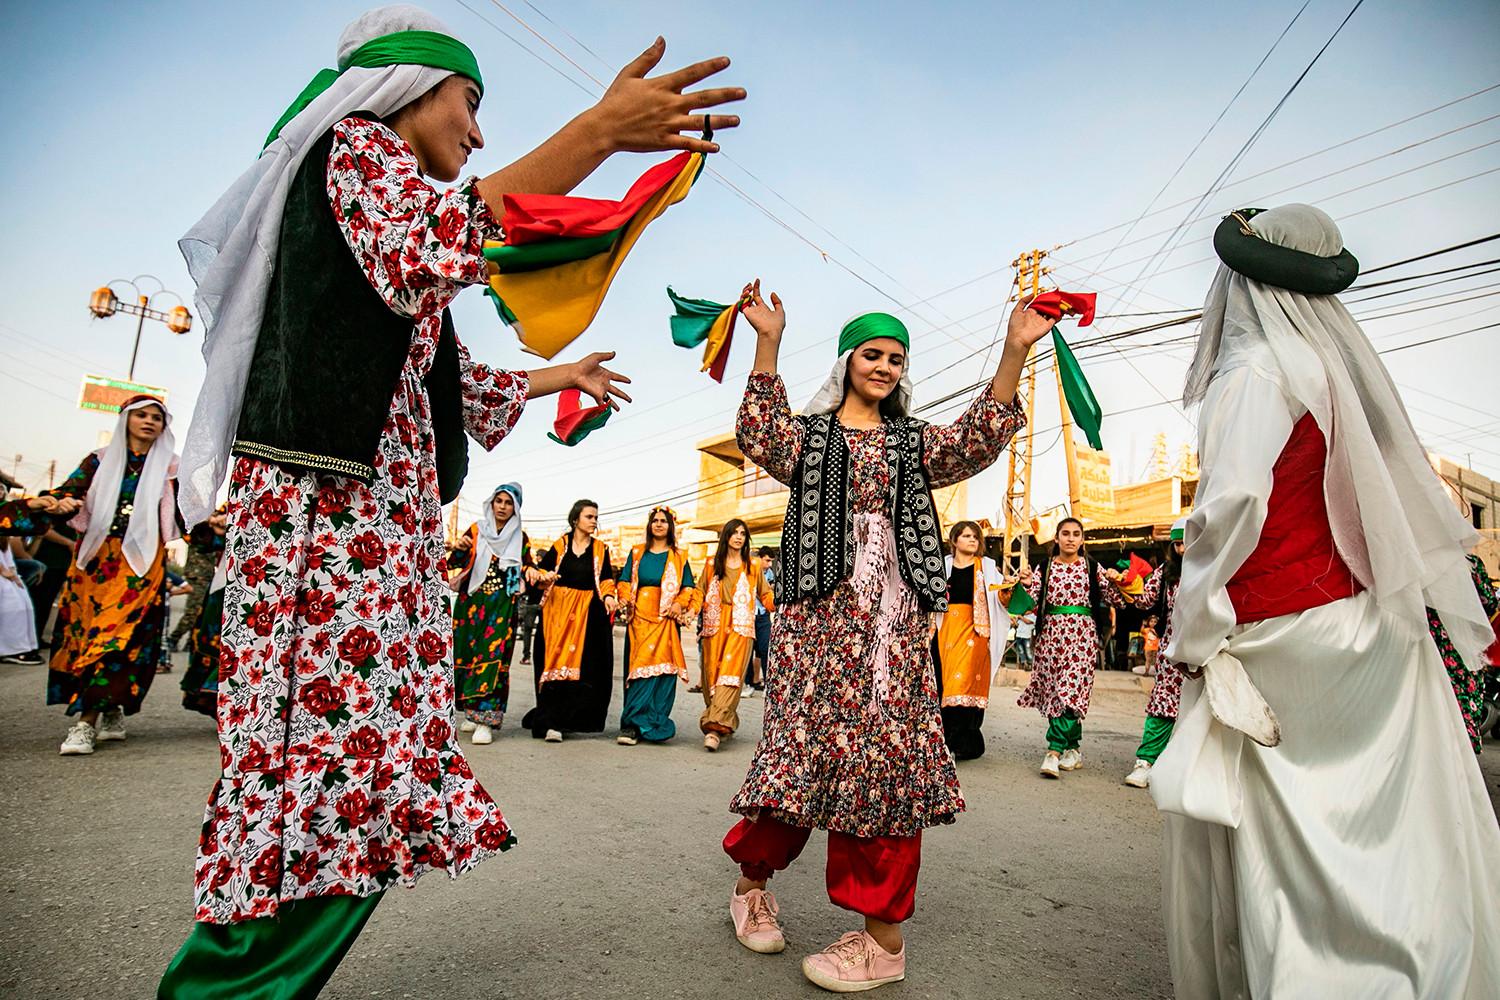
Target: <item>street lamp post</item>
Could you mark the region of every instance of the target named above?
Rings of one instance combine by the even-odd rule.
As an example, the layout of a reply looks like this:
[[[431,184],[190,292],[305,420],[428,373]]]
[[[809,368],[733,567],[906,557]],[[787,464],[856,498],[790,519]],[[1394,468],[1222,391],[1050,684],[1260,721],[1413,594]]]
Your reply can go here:
[[[144,323],[147,318],[162,322],[175,334],[185,334],[192,328],[192,316],[177,294],[166,289],[157,277],[150,275],[138,275],[134,280],[116,279],[94,291],[90,297],[89,310],[97,318],[106,318],[118,312],[137,316],[138,320],[127,379],[132,382]],[[129,285],[136,293],[137,303],[124,303],[115,293],[112,287],[116,283]],[[179,303],[168,310],[155,309],[151,304],[153,299],[162,295],[171,295]],[[145,278],[157,282],[158,290],[150,295],[143,293],[137,283]]]

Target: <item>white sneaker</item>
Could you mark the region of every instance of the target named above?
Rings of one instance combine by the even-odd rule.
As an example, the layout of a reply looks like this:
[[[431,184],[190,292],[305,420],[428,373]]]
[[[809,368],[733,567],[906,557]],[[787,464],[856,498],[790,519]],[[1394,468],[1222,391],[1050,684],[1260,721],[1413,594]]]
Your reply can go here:
[[[1066,750],[1062,753],[1058,766],[1062,771],[1074,771],[1082,768],[1083,764],[1083,760],[1080,751],[1075,748]]]
[[[466,719],[459,725],[459,731],[462,733],[468,733],[476,731],[477,725],[473,720]]]
[[[1060,777],[1059,768],[1059,764],[1060,758],[1057,752],[1049,750],[1044,757],[1040,767],[1039,772],[1043,777],[1055,779]]]
[[[617,737],[616,741],[617,745],[626,746],[634,746],[638,745],[639,739],[635,733],[623,730]]]
[[[60,755],[86,755],[91,754],[95,751],[96,731],[94,727],[86,722],[80,721],[69,730],[65,739],[60,748]]]
[[[559,743],[563,741],[563,735],[561,731],[554,729],[550,729],[545,732],[544,741],[550,743]]]
[[[706,734],[705,733],[704,744],[705,749],[710,752],[715,752],[721,747],[721,738],[719,734],[711,732]]]
[[[1151,763],[1137,758],[1134,768],[1124,780],[1125,785],[1138,788],[1148,788],[1150,781]]]
[[[122,741],[127,738],[123,709],[115,708],[102,713],[96,735],[96,742],[113,741]]]
[[[473,734],[471,742],[475,745],[487,745],[493,743],[493,732],[490,726],[482,724],[476,724],[474,728]]]
[[[746,685],[742,691],[741,699],[747,699],[754,698],[757,690],[753,687]]]

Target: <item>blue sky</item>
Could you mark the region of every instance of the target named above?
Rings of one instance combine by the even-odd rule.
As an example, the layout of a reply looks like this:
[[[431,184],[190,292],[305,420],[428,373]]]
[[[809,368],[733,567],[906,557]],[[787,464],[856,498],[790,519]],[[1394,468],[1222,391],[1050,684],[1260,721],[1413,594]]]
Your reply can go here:
[[[1197,307],[1214,269],[1205,238],[1217,216],[1238,206],[1309,200],[1339,219],[1349,246],[1368,268],[1492,233],[1500,200],[1500,116],[1498,89],[1280,169],[1280,165],[1500,83],[1494,56],[1500,13],[1495,3],[1368,0],[1238,167],[1174,252],[1156,257],[1187,205],[1145,217],[1117,250],[1122,231],[1091,235],[1139,216],[1299,7],[1296,3],[944,3],[555,3],[504,3],[599,78],[621,65],[662,32],[671,66],[722,52],[735,60],[723,78],[752,92],[715,168],[765,207],[883,291],[862,283],[709,177],[650,231],[626,264],[596,323],[561,359],[611,347],[635,382],[635,406],[573,451],[546,441],[553,406],[539,403],[493,454],[472,450],[470,495],[512,478],[526,484],[528,520],[554,519],[581,493],[611,508],[689,490],[697,477],[696,441],[729,429],[752,353],[743,328],[723,387],[697,373],[696,355],[670,346],[664,289],[726,301],[757,274],[788,302],[785,373],[795,405],[805,400],[832,360],[837,329],[851,313],[916,302],[989,272],[998,272],[902,313],[913,331],[913,377],[955,366],[917,389],[919,405],[987,376],[1011,259],[1023,248],[1056,245],[1056,276],[1066,288],[1099,291],[1101,313]],[[339,29],[365,5],[345,2],[259,4],[23,2],[12,9],[0,54],[7,95],[0,114],[11,152],[0,161],[0,199],[9,236],[0,246],[0,452],[31,481],[50,458],[70,469],[111,421],[75,408],[82,373],[124,374],[134,327],[130,319],[90,320],[86,296],[106,280],[150,272],[188,299],[192,288],[174,243],[254,156],[269,125],[318,68],[331,63]],[[489,144],[469,164],[476,173],[500,168],[589,104],[587,80],[487,0],[432,0],[427,4],[476,50],[488,84],[480,119]],[[1428,446],[1500,478],[1500,332],[1492,330],[1388,356]],[[1161,403],[1104,422],[1118,483],[1137,478],[1159,430],[1175,444],[1191,437],[1189,419],[1174,406],[1190,344],[1083,360],[1106,412]],[[1263,69],[1157,203],[1157,209],[1201,195],[1348,11],[1346,0],[1314,0]],[[1350,306],[1358,316],[1412,310],[1365,326],[1381,348],[1496,321],[1500,296],[1444,306],[1446,300],[1485,293],[1494,276],[1480,277]],[[201,374],[201,329],[179,338],[148,324],[136,375],[169,387],[182,434]],[[454,306],[461,335],[478,358],[509,367],[530,363],[476,290]],[[651,159],[619,156],[588,181],[580,193],[616,197]],[[1051,506],[1066,493],[1059,447],[1038,458],[1037,507]],[[998,466],[971,483],[971,515],[994,516],[1005,484]],[[1044,374],[1037,403],[1038,448],[1056,441],[1056,396]],[[1436,260],[1421,271],[1495,257],[1495,243]],[[1149,318],[1101,319],[1090,332],[1120,331]],[[534,49],[530,55],[478,14]]]

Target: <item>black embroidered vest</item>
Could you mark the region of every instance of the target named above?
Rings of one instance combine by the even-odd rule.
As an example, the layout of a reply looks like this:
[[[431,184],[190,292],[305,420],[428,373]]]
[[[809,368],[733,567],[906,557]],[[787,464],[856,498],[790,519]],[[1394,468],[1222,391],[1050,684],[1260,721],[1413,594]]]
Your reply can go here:
[[[798,416],[805,428],[801,454],[792,481],[783,531],[778,603],[790,604],[827,595],[854,572],[855,542],[849,497],[850,451],[835,413]],[[890,508],[897,545],[896,559],[901,577],[913,590],[923,610],[946,611],[947,585],[937,515],[923,461],[923,434],[927,423],[911,417],[886,419],[886,459],[891,487]]]
[[[231,453],[268,461],[289,468],[345,476],[369,483],[374,477],[374,459],[413,334],[414,321],[391,310],[356,262],[334,216],[327,192],[327,163],[333,139],[332,128],[313,145],[295,175],[288,194],[273,273]],[[468,456],[463,424],[458,350],[452,320],[445,309],[433,364],[425,379],[432,416],[440,496],[444,504],[457,497],[467,470]],[[378,120],[366,111],[351,116]]]

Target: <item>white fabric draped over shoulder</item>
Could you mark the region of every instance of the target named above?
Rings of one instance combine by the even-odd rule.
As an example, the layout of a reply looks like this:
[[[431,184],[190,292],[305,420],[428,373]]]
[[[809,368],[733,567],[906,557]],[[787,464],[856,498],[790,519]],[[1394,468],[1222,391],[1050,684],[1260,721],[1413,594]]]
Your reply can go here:
[[[1426,634],[1426,607],[1435,608],[1465,663],[1476,663],[1494,635],[1475,594],[1465,556],[1479,538],[1455,507],[1430,464],[1390,376],[1365,334],[1336,296],[1310,296],[1260,283],[1221,266],[1207,296],[1197,349],[1186,379],[1184,403],[1204,402],[1213,382],[1225,373],[1247,367],[1278,385],[1289,399],[1313,415],[1328,443],[1324,494],[1337,550],[1363,587],[1413,635]],[[1331,256],[1343,250],[1343,238],[1332,218],[1310,205],[1292,204],[1256,214],[1249,226],[1271,243],[1319,256]],[[1190,553],[1208,518],[1199,510],[1190,517],[1185,538]],[[1252,422],[1242,412],[1228,419]]]
[[[354,67],[343,71],[334,83],[284,126],[279,135],[178,243],[197,288],[194,301],[205,332],[204,353],[206,372],[183,449],[178,502],[189,529],[206,520],[216,507],[216,495],[224,479],[277,254],[282,217],[292,181],[309,148],[334,125],[353,112],[364,110],[383,117],[395,112],[453,74],[447,70],[413,64],[371,68]],[[424,30],[453,35],[441,21],[417,6],[395,5],[371,10],[347,26],[338,44],[339,66],[350,53],[372,39],[401,31]]]
[[[1005,580],[993,558],[986,556],[982,558],[982,575],[990,630],[989,645],[991,669],[997,669],[1002,665],[1010,627],[1010,615],[999,599],[999,589]],[[953,555],[945,556],[945,572],[951,576],[953,566]],[[981,595],[975,594],[976,603]],[[939,616],[939,628],[942,621]]]

